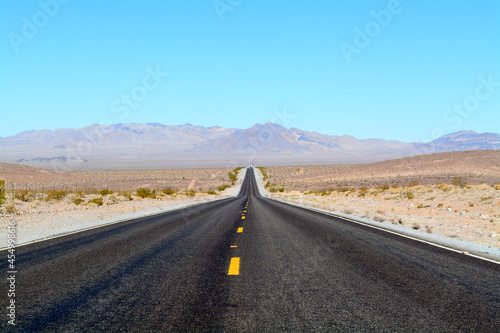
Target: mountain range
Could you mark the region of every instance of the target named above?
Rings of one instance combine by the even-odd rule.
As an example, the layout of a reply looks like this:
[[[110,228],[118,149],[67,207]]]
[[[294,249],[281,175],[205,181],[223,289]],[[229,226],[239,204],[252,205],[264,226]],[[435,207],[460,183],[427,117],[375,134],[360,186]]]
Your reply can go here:
[[[473,131],[464,131],[448,134],[427,143],[416,142],[408,143],[394,140],[372,139],[359,140],[351,136],[326,135],[293,128],[288,129],[275,123],[257,124],[247,129],[196,126],[189,124],[168,126],[157,123],[147,123],[141,124],[130,123],[105,126],[94,125],[78,129],[36,130],[22,132],[13,136],[0,138],[0,161],[61,170],[181,168],[188,167],[230,167],[246,164],[251,158],[255,165],[299,165],[365,163],[397,158],[438,152],[472,150],[500,150],[500,135],[495,133],[477,133]]]

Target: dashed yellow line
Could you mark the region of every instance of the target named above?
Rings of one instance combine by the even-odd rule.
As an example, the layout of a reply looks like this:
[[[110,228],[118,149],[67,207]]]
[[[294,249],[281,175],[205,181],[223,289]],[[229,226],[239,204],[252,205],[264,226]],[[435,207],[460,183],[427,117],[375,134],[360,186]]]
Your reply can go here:
[[[233,248],[237,248],[237,245],[232,245],[229,247]]]
[[[240,258],[238,257],[232,257],[231,260],[229,268],[228,275],[239,275]]]
[[[243,227],[239,227],[237,230],[237,233],[242,233],[243,231]]]
[[[242,216],[241,219],[245,219],[245,216]]]

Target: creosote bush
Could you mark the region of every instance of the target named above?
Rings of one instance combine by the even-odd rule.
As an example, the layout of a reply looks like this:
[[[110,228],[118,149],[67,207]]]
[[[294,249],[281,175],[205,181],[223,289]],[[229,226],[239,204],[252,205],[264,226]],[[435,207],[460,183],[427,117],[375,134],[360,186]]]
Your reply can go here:
[[[173,189],[168,187],[169,188],[165,188],[161,191],[166,195],[171,195],[175,193],[175,189],[174,191]]]
[[[196,194],[196,190],[191,189],[191,190],[186,191],[185,194],[186,196],[190,197],[194,197]]]
[[[75,205],[79,205],[84,202],[84,200],[80,198],[77,198],[73,200],[73,202]]]
[[[97,206],[102,206],[103,204],[103,202],[102,197],[97,197],[99,198],[88,199],[90,200],[86,203],[89,204],[93,203],[99,205]]]
[[[454,177],[452,181],[452,185],[462,188],[466,187],[468,183],[467,182],[466,178],[462,177]]]
[[[1,207],[4,203],[6,199],[4,185],[5,185],[5,181],[4,180],[0,180],[0,205]]]
[[[109,195],[114,193],[113,192],[113,191],[108,189],[104,189],[100,191],[99,190],[99,194],[103,196]]]
[[[26,190],[22,190],[20,191],[16,191],[15,194],[15,199],[17,199],[21,201],[26,202],[30,201],[31,195],[32,194],[28,191]]]
[[[415,197],[414,196],[413,192],[412,192],[408,190],[404,191],[401,194],[403,197],[409,199],[407,200],[411,200]]]
[[[66,197],[67,193],[68,195],[67,191],[63,190],[50,190],[45,192],[46,196],[47,194],[46,201],[54,200],[59,201],[57,200],[61,200]]]
[[[152,189],[146,188],[140,188],[136,190],[136,195],[142,198],[148,198],[148,197],[152,198],[156,198],[156,197],[153,191],[150,190]]]
[[[226,184],[221,184],[223,185],[219,185],[217,188],[218,191],[224,191],[225,189],[230,187],[230,185]]]

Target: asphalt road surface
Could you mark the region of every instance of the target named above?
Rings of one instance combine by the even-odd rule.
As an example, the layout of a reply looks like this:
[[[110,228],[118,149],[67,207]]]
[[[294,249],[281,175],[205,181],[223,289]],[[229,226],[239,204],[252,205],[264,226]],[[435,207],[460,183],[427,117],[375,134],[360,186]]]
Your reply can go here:
[[[328,332],[391,332],[500,332],[500,265],[449,251],[308,210],[259,197],[252,169],[248,169],[240,196],[151,217],[146,217],[16,248],[15,326],[9,325],[7,315],[9,281],[2,279],[2,331],[103,331],[151,331]],[[0,266],[3,276],[8,276],[7,252],[2,250]]]

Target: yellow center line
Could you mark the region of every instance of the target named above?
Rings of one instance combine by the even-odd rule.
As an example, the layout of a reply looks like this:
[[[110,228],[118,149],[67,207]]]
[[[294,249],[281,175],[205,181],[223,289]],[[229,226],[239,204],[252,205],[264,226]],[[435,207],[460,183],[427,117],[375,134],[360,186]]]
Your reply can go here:
[[[233,248],[237,248],[237,245],[232,245],[229,247]]]
[[[243,211],[246,212],[246,210]]]
[[[231,260],[229,268],[228,275],[239,275],[239,271],[240,259],[239,257],[232,257]]]
[[[245,219],[245,216],[242,216],[241,219]]]
[[[237,233],[242,233],[243,231],[243,227],[239,227],[237,230]]]

